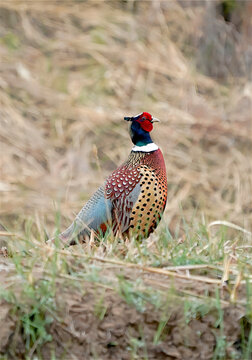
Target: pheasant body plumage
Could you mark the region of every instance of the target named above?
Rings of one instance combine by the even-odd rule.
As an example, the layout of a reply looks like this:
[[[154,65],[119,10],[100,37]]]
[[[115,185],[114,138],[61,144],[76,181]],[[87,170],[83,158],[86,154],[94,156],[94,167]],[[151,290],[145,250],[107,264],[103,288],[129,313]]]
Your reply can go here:
[[[165,208],[167,199],[167,181],[165,164],[161,150],[151,140],[149,133],[152,129],[152,122],[158,119],[153,119],[151,115],[147,113],[143,113],[134,117],[124,119],[132,122],[130,130],[132,140],[135,145],[132,150],[127,161],[119,167],[109,176],[105,182],[84,206],[77,216],[75,220],[68,229],[58,236],[64,244],[71,244],[77,235],[80,240],[87,235],[91,229],[98,233],[104,234],[110,226],[114,234],[120,233],[124,236],[134,236],[138,239],[147,238],[156,228]]]
[[[136,152],[132,151],[127,162],[111,174],[107,180],[105,188],[106,190],[105,196],[113,201],[114,205],[114,214],[112,223],[114,232],[119,230],[123,233],[130,234],[134,234],[138,237],[147,237],[155,228],[157,223],[160,219],[165,207],[167,196],[167,184],[164,160],[160,149],[152,152]]]

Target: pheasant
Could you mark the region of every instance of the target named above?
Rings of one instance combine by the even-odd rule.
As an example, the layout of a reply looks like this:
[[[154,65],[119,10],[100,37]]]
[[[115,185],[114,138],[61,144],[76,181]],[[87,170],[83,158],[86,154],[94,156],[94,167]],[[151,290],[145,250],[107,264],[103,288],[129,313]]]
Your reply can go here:
[[[130,122],[130,133],[131,139],[134,145],[130,153],[128,160],[120,166],[107,178],[105,182],[94,194],[81,210],[76,217],[72,224],[63,232],[59,236],[60,241],[65,245],[74,245],[76,236],[81,241],[89,235],[91,229],[97,234],[104,235],[110,227],[115,235],[119,232],[124,238],[134,236],[138,239],[142,239],[146,238],[154,231],[158,224],[165,209],[167,197],[167,181],[165,163],[162,153],[158,146],[152,141],[150,134],[153,128],[153,123],[159,121],[147,112],[144,112],[133,117],[124,117],[124,120]]]

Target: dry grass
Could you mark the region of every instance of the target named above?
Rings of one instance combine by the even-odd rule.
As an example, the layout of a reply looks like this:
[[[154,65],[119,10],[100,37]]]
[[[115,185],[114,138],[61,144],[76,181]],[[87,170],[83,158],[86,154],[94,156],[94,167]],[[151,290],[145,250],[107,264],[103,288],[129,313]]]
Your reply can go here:
[[[120,291],[122,285],[118,279],[120,272],[134,285],[136,277],[143,281],[136,290],[145,295],[149,288],[164,295],[171,287],[178,297],[217,301],[216,308],[235,302],[243,315],[248,302],[245,297],[246,284],[251,284],[252,179],[251,148],[252,144],[251,123],[252,104],[251,63],[251,25],[248,19],[250,8],[243,12],[240,31],[218,18],[209,16],[204,2],[183,7],[183,1],[115,2],[89,1],[85,2],[9,1],[0,4],[0,138],[1,144],[0,223],[10,232],[7,237],[1,227],[0,235],[13,253],[14,270],[9,261],[3,262],[1,271],[9,266],[10,279],[4,278],[4,290],[13,289],[18,293],[22,290],[18,282],[21,274],[24,289],[33,290],[36,297],[35,283],[50,279],[54,287],[56,282],[63,292],[72,294],[72,283],[76,293],[83,283],[94,282],[99,288]],[[168,184],[168,202],[162,225],[148,241],[139,245],[132,238],[125,244],[118,239],[108,238],[97,244],[92,237],[86,246],[70,250],[50,252],[43,242],[45,228],[51,235],[59,223],[62,230],[70,222],[83,204],[113,169],[127,158],[131,145],[123,116],[139,113],[146,110],[163,121],[154,128],[153,137],[163,150],[167,166]],[[230,283],[216,300],[215,286]],[[209,58],[207,44],[203,41],[206,36],[215,50]],[[38,345],[35,341],[28,352],[28,358],[32,356]],[[102,277],[94,270],[102,262]],[[225,56],[221,52],[226,45],[228,49]],[[213,27],[217,32],[206,35]],[[182,352],[186,359],[192,354]]]
[[[123,115],[134,114],[145,109],[161,119],[162,123],[155,128],[154,137],[163,150],[167,165],[169,193],[166,219],[172,226],[181,216],[181,203],[185,218],[191,219],[193,208],[210,220],[226,219],[249,230],[252,222],[251,207],[251,116],[252,88],[246,77],[235,78],[230,75],[229,81],[220,83],[197,72],[193,60],[188,60],[183,53],[183,47],[194,49],[194,43],[185,44],[194,33],[199,34],[201,24],[198,17],[204,12],[202,7],[184,10],[175,2],[160,4],[153,2],[139,4],[138,11],[132,13],[130,9],[123,10],[113,3],[45,3],[5,2],[2,6],[1,29],[1,63],[0,67],[1,105],[1,150],[4,155],[1,160],[1,213],[3,225],[12,228],[17,226],[15,221],[35,214],[48,225],[54,223],[54,212],[60,202],[61,215],[70,220],[86,200],[112,169],[126,159],[131,146],[125,125],[122,120]],[[183,22],[183,29],[173,26],[176,17],[176,24]],[[171,41],[177,32],[178,42]],[[98,156],[100,168],[96,167]]]

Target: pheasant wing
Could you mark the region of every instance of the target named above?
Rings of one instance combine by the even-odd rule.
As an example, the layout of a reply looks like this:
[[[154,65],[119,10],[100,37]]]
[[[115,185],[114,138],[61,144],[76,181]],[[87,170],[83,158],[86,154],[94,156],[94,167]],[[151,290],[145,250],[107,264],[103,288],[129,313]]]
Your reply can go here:
[[[140,170],[139,166],[133,166],[126,163],[113,172],[109,177],[106,182],[105,187],[105,197],[111,201],[113,206],[112,209],[112,220],[113,232],[116,233],[118,229],[122,233],[126,231],[129,227],[130,220],[132,209],[138,198],[140,193],[140,181],[141,177]]]

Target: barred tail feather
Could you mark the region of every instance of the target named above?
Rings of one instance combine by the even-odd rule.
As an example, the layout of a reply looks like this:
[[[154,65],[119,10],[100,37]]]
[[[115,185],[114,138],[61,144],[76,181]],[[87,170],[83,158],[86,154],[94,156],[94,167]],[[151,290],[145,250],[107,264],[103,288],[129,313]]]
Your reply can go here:
[[[82,236],[88,235],[91,230],[97,231],[102,224],[111,221],[112,202],[104,197],[104,188],[102,185],[84,206],[78,214],[73,222],[66,230],[59,234],[59,239],[65,247],[75,243],[74,239],[81,233]],[[48,243],[55,243],[55,238],[48,240]]]

